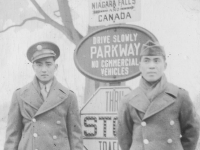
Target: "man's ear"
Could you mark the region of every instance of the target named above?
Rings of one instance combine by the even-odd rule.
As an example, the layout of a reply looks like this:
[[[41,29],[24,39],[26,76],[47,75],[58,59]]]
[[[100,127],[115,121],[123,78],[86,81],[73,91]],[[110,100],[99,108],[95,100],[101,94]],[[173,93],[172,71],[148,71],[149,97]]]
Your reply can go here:
[[[138,63],[138,64],[140,72],[141,72],[141,62]]]
[[[165,61],[165,70],[167,67],[167,63]]]
[[[59,69],[58,68],[58,64],[55,64],[55,70]]]
[[[35,70],[34,65],[34,63],[32,63],[32,67],[34,71]]]

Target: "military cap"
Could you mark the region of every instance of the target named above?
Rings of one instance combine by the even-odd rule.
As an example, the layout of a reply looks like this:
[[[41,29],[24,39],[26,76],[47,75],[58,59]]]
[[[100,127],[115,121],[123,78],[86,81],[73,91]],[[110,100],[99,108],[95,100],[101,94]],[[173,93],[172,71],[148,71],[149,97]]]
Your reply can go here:
[[[33,63],[36,60],[47,57],[54,57],[55,59],[55,60],[59,57],[60,53],[59,47],[55,44],[51,42],[43,41],[45,42],[40,42],[36,43],[29,47],[29,49],[27,51],[27,57],[29,61]]]
[[[163,56],[165,61],[166,57],[166,55],[163,47],[157,42],[148,41],[144,44],[143,45],[141,49],[140,58],[141,61],[141,57],[144,56]]]

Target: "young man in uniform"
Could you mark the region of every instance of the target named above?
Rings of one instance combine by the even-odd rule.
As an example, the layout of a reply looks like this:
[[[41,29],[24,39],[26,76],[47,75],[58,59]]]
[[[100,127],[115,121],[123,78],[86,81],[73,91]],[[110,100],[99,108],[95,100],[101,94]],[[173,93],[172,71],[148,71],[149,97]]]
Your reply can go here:
[[[7,125],[6,138],[4,150],[82,150],[83,146],[82,139],[82,133],[79,112],[76,95],[58,82],[54,76],[55,71],[57,70],[58,66],[54,61],[59,57],[60,53],[59,47],[53,43],[49,42],[40,42],[33,45],[28,49],[27,54],[28,59],[32,64],[33,69],[35,73],[35,76],[33,81],[20,89],[16,90],[13,95],[8,116],[8,121]]]
[[[163,47],[158,44],[151,41],[149,41],[143,45],[140,55],[139,69],[141,73],[141,78],[140,82],[139,87],[134,90],[122,99],[120,107],[118,114],[118,141],[120,146],[122,150],[195,150],[199,136],[199,124],[197,115],[194,108],[187,91],[184,90],[168,82],[164,72],[167,66],[166,61],[166,56]]]

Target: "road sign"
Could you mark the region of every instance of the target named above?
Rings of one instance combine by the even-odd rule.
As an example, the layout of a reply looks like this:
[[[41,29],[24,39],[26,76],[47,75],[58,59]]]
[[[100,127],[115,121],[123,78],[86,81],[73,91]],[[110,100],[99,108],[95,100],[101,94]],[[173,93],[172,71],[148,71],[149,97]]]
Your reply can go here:
[[[115,86],[111,87],[100,87],[93,95],[83,107],[80,112],[81,112],[81,120],[84,138],[84,146],[86,150],[118,150],[119,148],[118,142],[116,137],[117,119],[117,114],[120,102],[122,97],[130,92],[132,90],[128,87],[122,86]]]
[[[157,41],[156,37],[152,33],[145,29],[141,27],[132,25],[116,25],[101,29],[97,31],[86,36],[77,47],[74,54],[74,58],[75,64],[78,70],[86,76],[95,80],[106,82],[115,82],[128,80],[136,77],[140,75],[139,66],[139,55],[143,44],[150,40],[153,41]]]
[[[141,0],[89,0],[89,25],[92,26],[96,26],[113,24],[120,23],[124,23],[136,21],[139,21],[141,17]]]

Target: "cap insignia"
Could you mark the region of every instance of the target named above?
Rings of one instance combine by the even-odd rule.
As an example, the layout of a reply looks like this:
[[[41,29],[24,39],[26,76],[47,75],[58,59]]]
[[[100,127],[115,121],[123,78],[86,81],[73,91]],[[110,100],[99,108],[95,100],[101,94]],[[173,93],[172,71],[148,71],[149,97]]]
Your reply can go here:
[[[41,45],[37,45],[37,50],[42,50],[42,46]]]

